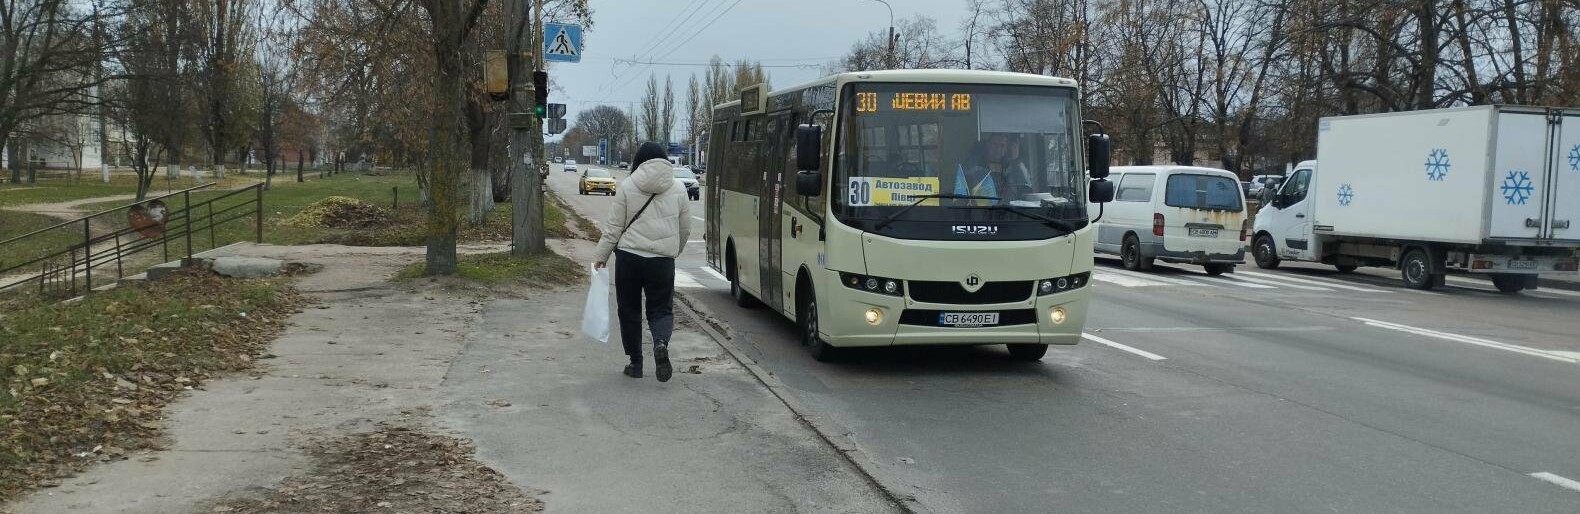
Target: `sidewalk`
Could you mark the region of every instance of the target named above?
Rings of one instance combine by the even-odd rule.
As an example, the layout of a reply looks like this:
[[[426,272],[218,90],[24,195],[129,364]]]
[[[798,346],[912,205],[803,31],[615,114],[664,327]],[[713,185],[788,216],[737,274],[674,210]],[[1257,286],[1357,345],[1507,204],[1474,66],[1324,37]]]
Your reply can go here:
[[[668,384],[653,379],[650,354],[646,379],[632,379],[619,374],[624,361],[617,335],[607,344],[590,342],[578,333],[584,289],[510,291],[498,296],[483,288],[462,289],[447,281],[392,284],[384,279],[402,264],[421,260],[422,248],[240,245],[231,252],[321,264],[325,267],[298,285],[320,302],[297,315],[255,373],[212,381],[172,407],[167,417],[170,448],[103,465],[2,509],[16,514],[110,512],[158,513],[211,512],[220,503],[275,494],[315,467],[305,450],[318,440],[371,432],[386,423],[417,423],[430,431],[473,441],[476,459],[545,505],[546,512],[892,512],[884,497],[725,352],[682,318],[671,346],[677,374]],[[369,506],[367,511],[403,511],[401,483],[389,481],[390,508]],[[550,246],[568,255],[586,255],[590,242],[558,240]]]

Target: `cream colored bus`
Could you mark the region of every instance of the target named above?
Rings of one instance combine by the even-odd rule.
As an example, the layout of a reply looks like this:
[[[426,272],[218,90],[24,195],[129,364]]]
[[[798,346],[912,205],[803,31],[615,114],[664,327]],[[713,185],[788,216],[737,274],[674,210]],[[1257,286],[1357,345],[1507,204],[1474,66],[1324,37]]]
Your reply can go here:
[[[1073,80],[1017,73],[953,70],[894,70],[840,74],[772,93],[759,86],[744,88],[738,100],[715,107],[708,157],[706,242],[709,262],[728,279],[736,302],[744,307],[761,303],[796,322],[814,357],[825,361],[839,348],[921,344],[1006,344],[1012,357],[1040,360],[1050,344],[1076,344],[1086,317],[1094,244],[1086,204],[1111,200],[1114,188],[1106,181],[1109,149],[1106,135],[1083,136],[1078,90]]]

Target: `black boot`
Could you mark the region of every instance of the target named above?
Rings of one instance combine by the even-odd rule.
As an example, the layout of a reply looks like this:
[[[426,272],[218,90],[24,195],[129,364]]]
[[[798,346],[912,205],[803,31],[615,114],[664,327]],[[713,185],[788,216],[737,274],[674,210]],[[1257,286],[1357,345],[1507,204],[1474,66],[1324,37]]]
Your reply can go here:
[[[667,345],[666,341],[661,343],[655,343],[654,350],[656,365],[656,373],[657,379],[661,382],[666,382],[672,377],[672,369],[668,354]]]
[[[627,376],[634,378],[643,378],[641,357],[637,356],[632,358],[630,363],[625,367],[623,373]]]

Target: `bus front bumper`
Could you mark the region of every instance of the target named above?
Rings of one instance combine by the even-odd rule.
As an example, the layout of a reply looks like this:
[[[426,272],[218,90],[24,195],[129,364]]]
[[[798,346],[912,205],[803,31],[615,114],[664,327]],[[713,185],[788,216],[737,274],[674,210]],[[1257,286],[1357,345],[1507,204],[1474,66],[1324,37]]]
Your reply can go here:
[[[901,298],[867,294],[840,302],[830,302],[828,311],[820,314],[820,331],[826,343],[838,347],[864,347],[902,345],[972,345],[1018,343],[1073,345],[1080,340],[1087,312],[1088,296],[1084,289],[1039,297],[1032,301],[1015,304],[975,305],[945,305],[920,303]],[[969,327],[938,326],[938,313],[979,313],[998,312],[1001,323],[995,326]],[[878,309],[878,323],[867,323],[866,314],[871,309]],[[1056,307],[1064,313],[1064,322],[1055,325],[1052,312]]]

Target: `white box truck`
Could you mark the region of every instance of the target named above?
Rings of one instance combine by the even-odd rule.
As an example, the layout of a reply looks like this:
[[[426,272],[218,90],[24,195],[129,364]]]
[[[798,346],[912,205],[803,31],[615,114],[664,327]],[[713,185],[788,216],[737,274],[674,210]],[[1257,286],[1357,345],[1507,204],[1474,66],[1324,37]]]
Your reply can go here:
[[[1580,110],[1508,106],[1481,106],[1370,115],[1322,118],[1318,124],[1317,160],[1300,163],[1277,191],[1268,190],[1256,215],[1251,244],[1254,260],[1261,268],[1275,268],[1282,259],[1327,263],[1346,273],[1360,266],[1397,267],[1407,287],[1425,289],[1440,286],[1448,269],[1488,274],[1499,291],[1512,292],[1535,287],[1538,274],[1575,274],[1577,267],[1576,250],[1580,243],[1580,169]]]

